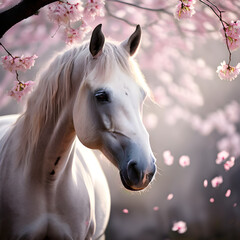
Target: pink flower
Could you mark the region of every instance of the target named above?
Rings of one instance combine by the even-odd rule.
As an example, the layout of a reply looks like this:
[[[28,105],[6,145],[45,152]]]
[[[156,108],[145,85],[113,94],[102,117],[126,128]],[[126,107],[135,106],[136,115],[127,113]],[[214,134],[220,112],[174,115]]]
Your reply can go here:
[[[240,63],[237,64],[236,67],[233,67],[229,65],[228,66],[224,60],[221,64],[221,66],[218,66],[217,71],[215,71],[219,74],[218,75],[221,80],[227,80],[231,81],[235,79],[238,75],[240,72]]]
[[[28,81],[25,83],[20,82],[16,81],[14,81],[14,87],[10,90],[9,95],[10,96],[16,99],[18,102],[21,101],[22,97],[29,93],[32,89],[34,84],[34,82],[30,81]]]
[[[75,42],[83,40],[83,39],[88,31],[89,32],[91,28],[87,24],[84,20],[81,20],[81,26],[77,29],[72,28],[70,27],[66,27],[65,30],[65,41],[67,44],[71,44]]]
[[[210,203],[214,203],[215,201],[215,199],[213,198],[211,198],[209,199]]]
[[[39,57],[35,55],[28,57],[24,57],[24,55],[20,56],[22,57],[15,56],[17,57],[13,57],[9,55],[7,56],[3,56],[2,59],[2,64],[5,69],[11,72],[18,71],[18,70],[21,71],[25,72],[26,70],[31,68],[35,63],[35,59]]]
[[[195,0],[181,0],[183,1],[179,1],[178,5],[176,7],[174,14],[175,18],[179,20],[182,19],[184,19],[192,17],[195,13],[194,7],[195,1]]]
[[[84,19],[90,20],[94,20],[97,16],[103,17],[105,14],[104,15],[104,10],[105,0],[87,0],[87,2],[84,9]]]
[[[229,157],[229,153],[226,151],[222,151],[218,153],[216,161],[216,164],[220,164],[224,161]]]
[[[226,161],[224,164],[224,169],[227,171],[229,171],[231,167],[232,168],[234,166],[235,162],[235,157],[231,157],[230,160]]]
[[[167,200],[172,200],[174,196],[172,193],[167,196]]]
[[[128,214],[129,212],[129,210],[125,208],[126,209],[124,209],[121,211],[125,214]]]
[[[237,21],[231,21],[231,23],[226,26],[225,29],[227,37],[228,45],[230,50],[233,51],[240,47],[240,22],[239,20]],[[225,34],[225,33],[222,29],[221,33],[222,32],[224,38],[226,37]]]
[[[231,191],[232,190],[228,189],[225,194],[225,197],[230,197],[231,193]]]
[[[179,221],[177,222],[176,222],[173,224],[172,231],[176,231],[181,234],[185,233],[187,230],[187,226],[185,222],[183,221]]]
[[[208,181],[205,179],[203,183],[204,187],[206,188],[208,185]]]
[[[159,207],[158,206],[154,206],[153,209],[154,211],[158,211],[159,209]]]
[[[190,158],[188,156],[184,155],[180,157],[179,162],[180,166],[185,167],[190,165]]]
[[[221,183],[222,185],[223,180],[222,176],[218,176],[214,178],[211,180],[212,187],[215,188],[219,186]]]
[[[70,22],[78,21],[82,16],[82,11],[83,9],[80,3],[73,4],[66,2],[58,1],[48,5],[48,16],[50,20],[59,24],[59,25],[62,24],[66,25]]]
[[[163,153],[164,163],[169,166],[173,164],[174,160],[174,157],[172,156],[170,151],[164,151]]]

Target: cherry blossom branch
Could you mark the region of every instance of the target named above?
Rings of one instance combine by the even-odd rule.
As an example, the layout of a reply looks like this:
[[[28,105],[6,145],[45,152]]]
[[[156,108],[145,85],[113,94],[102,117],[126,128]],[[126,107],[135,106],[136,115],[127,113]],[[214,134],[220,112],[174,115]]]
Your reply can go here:
[[[232,53],[231,53],[228,42],[228,37],[226,32],[226,28],[224,24],[229,25],[227,22],[222,19],[222,13],[225,11],[220,10],[217,6],[208,0],[205,0],[209,3],[207,3],[202,0],[198,0],[202,3],[209,7],[219,19],[222,25],[224,33],[225,39],[226,44],[228,52],[229,52],[229,57],[228,66],[230,66]],[[216,10],[214,9],[215,7],[216,9]]]
[[[116,19],[124,22],[131,26],[134,26],[137,25],[123,18],[117,16],[112,13],[109,8],[107,2],[105,5],[106,13],[107,11],[108,15]]]
[[[157,9],[153,8],[149,8],[140,6],[136,4],[131,3],[122,1],[120,0],[108,0],[108,2],[114,2],[123,4],[134,7],[144,10],[156,12],[164,12],[168,14],[172,14],[167,11],[166,12],[166,8],[155,8]]]
[[[8,55],[12,57],[12,59],[14,59],[13,55],[8,51],[4,45],[0,42],[0,44],[5,51],[6,51]],[[19,84],[23,84],[19,79],[19,75],[17,70],[15,70],[16,78]]]

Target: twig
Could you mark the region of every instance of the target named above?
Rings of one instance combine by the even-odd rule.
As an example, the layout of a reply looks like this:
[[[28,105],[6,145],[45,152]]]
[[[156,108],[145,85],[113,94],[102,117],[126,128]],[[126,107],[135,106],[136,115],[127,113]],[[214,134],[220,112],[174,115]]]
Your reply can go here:
[[[232,53],[231,53],[228,42],[228,37],[226,32],[226,28],[224,24],[229,25],[227,22],[222,19],[222,13],[225,11],[220,10],[217,6],[210,1],[209,0],[205,0],[209,3],[207,3],[202,0],[198,0],[202,3],[209,7],[219,19],[222,25],[224,33],[225,39],[226,44],[228,52],[229,52],[229,57],[228,66],[230,66]],[[215,7],[216,9],[216,10],[214,9]]]
[[[12,57],[12,59],[14,59],[13,55],[8,51],[4,45],[0,42],[0,44],[10,57]],[[25,84],[19,80],[19,75],[17,70],[15,70],[16,78],[20,85],[21,84]]]
[[[126,2],[119,0],[108,0],[108,2],[114,2],[123,4],[131,6],[137,8],[149,11],[159,12],[161,11],[167,13],[168,13],[166,10],[166,8],[160,8],[154,9],[156,8],[150,8],[144,7],[131,3]]]

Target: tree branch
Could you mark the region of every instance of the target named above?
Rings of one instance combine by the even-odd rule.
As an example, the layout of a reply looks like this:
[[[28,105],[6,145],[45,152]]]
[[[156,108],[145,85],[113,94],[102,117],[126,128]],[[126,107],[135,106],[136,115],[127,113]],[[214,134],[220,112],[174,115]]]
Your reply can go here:
[[[57,0],[22,0],[20,3],[7,10],[2,11],[0,14],[0,38],[2,38],[5,33],[13,26],[17,23],[37,13],[38,10],[46,5],[56,1]]]

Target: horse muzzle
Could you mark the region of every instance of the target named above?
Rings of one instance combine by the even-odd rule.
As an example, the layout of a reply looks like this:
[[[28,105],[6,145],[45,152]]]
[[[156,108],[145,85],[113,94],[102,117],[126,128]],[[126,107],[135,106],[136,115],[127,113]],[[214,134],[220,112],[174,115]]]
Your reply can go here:
[[[156,166],[154,162],[156,160],[153,160],[151,166],[146,169],[148,170],[143,170],[141,166],[138,162],[134,160],[130,160],[127,164],[126,168],[121,170],[120,171],[120,175],[122,183],[126,189],[133,191],[138,191],[142,190],[147,187],[152,180],[155,174],[156,170]]]

